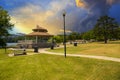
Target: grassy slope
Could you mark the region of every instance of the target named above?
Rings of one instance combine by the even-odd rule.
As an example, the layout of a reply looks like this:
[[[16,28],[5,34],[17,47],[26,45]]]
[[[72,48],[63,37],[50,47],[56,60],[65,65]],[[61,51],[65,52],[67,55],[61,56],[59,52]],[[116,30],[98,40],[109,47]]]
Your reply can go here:
[[[120,44],[118,43],[119,44],[113,43],[109,44],[95,43],[90,43],[86,44],[80,44],[76,47],[75,48],[72,44],[72,46],[68,46],[67,49],[67,53],[74,54],[82,54],[95,55],[106,56],[115,57],[119,57],[120,59]],[[55,52],[59,52],[63,53],[64,49],[63,51],[63,48],[58,48],[60,49],[48,50],[49,51]]]
[[[120,63],[108,61],[104,61],[100,60],[92,59],[73,57],[67,57],[66,59],[62,56],[49,55],[43,54],[28,56],[24,56],[8,57],[2,53],[1,53],[2,51],[0,49],[0,56],[3,55],[4,55],[0,61],[0,80],[120,80]]]

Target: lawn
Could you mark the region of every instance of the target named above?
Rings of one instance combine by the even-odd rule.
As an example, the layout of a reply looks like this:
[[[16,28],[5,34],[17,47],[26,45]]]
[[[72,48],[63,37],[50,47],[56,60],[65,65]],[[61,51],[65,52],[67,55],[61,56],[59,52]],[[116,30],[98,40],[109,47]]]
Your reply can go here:
[[[12,57],[8,57],[7,54],[3,53],[4,51],[3,52],[0,48],[0,56],[3,56],[1,57],[0,58],[0,80],[120,80],[120,63],[116,62],[108,61],[93,59],[84,58],[74,57],[67,57],[66,59],[62,56],[50,55],[46,54],[30,55],[18,56]],[[9,52],[8,50],[7,52]]]
[[[97,43],[90,43],[82,44],[78,44],[78,46],[76,47],[72,45],[73,46],[67,45],[67,53],[72,54],[83,54],[87,55],[85,54],[90,55],[96,55],[103,56],[116,57],[120,58],[120,41],[116,41],[118,42],[110,42],[107,44],[101,43],[103,42]],[[64,49],[63,51],[63,48],[56,48],[53,50],[47,50],[49,51],[58,53],[56,52],[60,53],[63,53]]]

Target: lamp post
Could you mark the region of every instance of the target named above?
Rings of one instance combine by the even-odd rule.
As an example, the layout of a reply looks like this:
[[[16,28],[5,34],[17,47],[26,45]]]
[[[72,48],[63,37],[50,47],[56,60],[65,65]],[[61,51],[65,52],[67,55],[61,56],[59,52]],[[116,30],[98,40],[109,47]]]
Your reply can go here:
[[[66,38],[65,25],[65,20],[66,12],[63,12],[63,16],[64,28],[64,55],[66,59]]]

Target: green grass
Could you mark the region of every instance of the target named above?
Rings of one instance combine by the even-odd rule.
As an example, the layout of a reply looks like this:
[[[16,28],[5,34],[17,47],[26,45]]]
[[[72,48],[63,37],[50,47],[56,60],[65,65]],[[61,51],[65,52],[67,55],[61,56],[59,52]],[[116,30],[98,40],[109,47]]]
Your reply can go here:
[[[119,43],[120,41],[116,42],[110,42],[107,44],[101,43],[103,42],[97,43],[93,43],[81,44],[77,44],[79,45],[77,47],[75,47],[72,45],[73,46],[67,45],[67,53],[72,54],[83,54],[87,55],[85,54],[90,55],[96,55],[103,56],[116,57],[120,58],[120,44]],[[59,53],[63,53],[64,49],[63,48],[60,48],[52,50],[47,50],[49,51]]]
[[[10,58],[7,56],[9,55],[7,54],[12,52],[9,50],[4,51],[6,50],[4,49],[0,49],[0,60],[6,58]]]
[[[93,59],[84,58],[74,57],[67,57],[65,60],[64,56],[59,56],[43,54],[22,56],[11,57],[7,57],[7,55],[3,53],[1,49],[0,50],[0,56],[2,55],[1,59],[0,60],[0,80],[120,80],[120,63],[116,62],[108,61]]]

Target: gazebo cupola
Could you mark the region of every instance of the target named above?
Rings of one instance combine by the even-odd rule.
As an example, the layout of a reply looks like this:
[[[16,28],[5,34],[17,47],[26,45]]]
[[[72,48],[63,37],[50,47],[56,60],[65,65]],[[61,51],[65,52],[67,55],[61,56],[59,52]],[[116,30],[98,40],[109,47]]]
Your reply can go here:
[[[47,29],[45,29],[41,27],[38,25],[37,25],[35,29],[32,29],[34,33],[35,32],[48,32]]]

